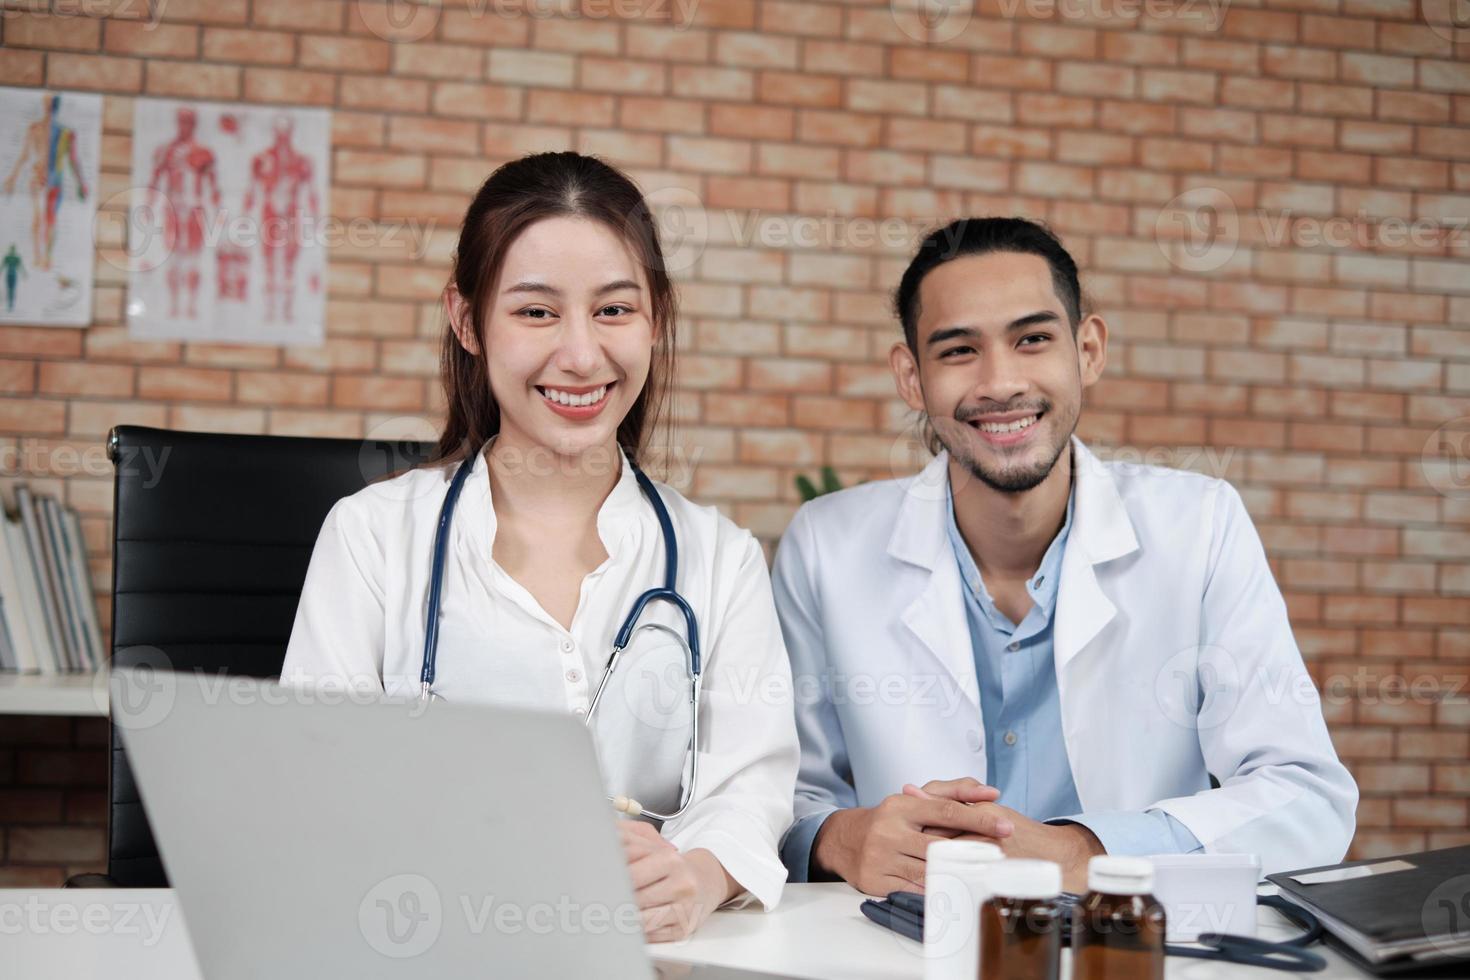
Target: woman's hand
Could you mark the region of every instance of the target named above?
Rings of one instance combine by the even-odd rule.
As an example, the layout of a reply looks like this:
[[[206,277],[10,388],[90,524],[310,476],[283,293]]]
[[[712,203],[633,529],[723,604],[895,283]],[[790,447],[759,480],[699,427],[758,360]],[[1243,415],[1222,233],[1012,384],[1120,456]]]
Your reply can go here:
[[[673,941],[687,937],[720,905],[740,889],[711,852],[701,848],[683,854],[649,823],[635,820],[621,820],[619,829],[647,942]]]

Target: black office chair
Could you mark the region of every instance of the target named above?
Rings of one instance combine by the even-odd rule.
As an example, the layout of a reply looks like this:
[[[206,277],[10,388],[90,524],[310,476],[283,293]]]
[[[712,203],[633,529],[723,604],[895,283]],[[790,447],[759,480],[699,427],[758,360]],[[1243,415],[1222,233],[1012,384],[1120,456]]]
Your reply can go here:
[[[279,675],[311,553],[324,518],[334,502],[378,478],[427,462],[434,447],[427,443],[198,433],[119,425],[109,434],[108,453],[115,467],[112,644],[112,664],[269,678]],[[167,879],[115,725],[110,736],[108,859],[107,875],[80,875],[68,881],[69,886],[167,887]]]

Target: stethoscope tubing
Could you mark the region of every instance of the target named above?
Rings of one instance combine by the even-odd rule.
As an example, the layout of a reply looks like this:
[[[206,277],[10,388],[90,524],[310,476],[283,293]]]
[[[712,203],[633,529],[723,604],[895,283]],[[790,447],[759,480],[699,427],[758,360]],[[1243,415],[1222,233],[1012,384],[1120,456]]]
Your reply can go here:
[[[653,483],[637,466],[629,463],[636,481],[655,513],[664,547],[665,571],[663,587],[646,590],[637,598],[614,637],[611,653],[583,721],[590,728],[604,691],[621,654],[639,629],[656,629],[672,635],[684,649],[690,677],[690,746],[689,779],[677,810],[667,814],[644,809],[636,800],[621,796],[610,798],[617,810],[634,816],[641,815],[665,822],[684,814],[693,798],[698,768],[699,705],[702,688],[702,666],[697,619],[693,609],[676,587],[679,560],[677,540],[669,513]],[[444,565],[450,527],[457,500],[479,454],[473,452],[462,461],[451,480],[436,523],[426,615],[424,648],[420,680],[420,700],[433,699],[432,687],[436,674],[436,658]],[[643,610],[654,601],[665,601],[677,607],[685,623],[685,636],[661,623],[638,624]]]

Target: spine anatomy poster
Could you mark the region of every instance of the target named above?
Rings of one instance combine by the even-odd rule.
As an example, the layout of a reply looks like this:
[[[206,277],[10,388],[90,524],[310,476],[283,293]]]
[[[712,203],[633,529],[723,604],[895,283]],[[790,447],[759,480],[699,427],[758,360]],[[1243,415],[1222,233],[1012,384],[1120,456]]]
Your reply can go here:
[[[138,98],[135,103],[132,163],[132,195],[128,223],[129,288],[127,314],[130,336],[140,339],[321,346],[324,332],[330,115],[329,111]]]
[[[102,107],[102,96],[28,88],[0,88],[0,322],[83,327],[91,322],[94,257],[94,222],[97,206]]]

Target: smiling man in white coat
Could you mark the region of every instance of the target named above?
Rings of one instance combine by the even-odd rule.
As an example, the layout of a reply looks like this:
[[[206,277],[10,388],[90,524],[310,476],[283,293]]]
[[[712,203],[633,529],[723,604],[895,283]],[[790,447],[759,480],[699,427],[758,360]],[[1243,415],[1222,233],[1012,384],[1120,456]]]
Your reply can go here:
[[[1019,218],[960,220],[926,237],[896,291],[895,306],[905,334],[889,355],[900,396],[924,417],[935,459],[916,477],[866,484],[819,498],[800,508],[780,544],[775,565],[775,598],[793,670],[802,756],[792,825],[781,851],[793,881],[843,878],[870,895],[922,888],[927,843],[963,834],[993,841],[1010,855],[1058,860],[1069,888],[1082,891],[1087,860],[1097,853],[1253,852],[1268,872],[1335,862],[1344,856],[1355,827],[1356,783],[1337,758],[1261,543],[1237,492],[1223,480],[1177,470],[1102,462],[1074,436],[1084,394],[1105,369],[1108,329],[1099,315],[1083,313],[1076,263],[1048,229]]]

